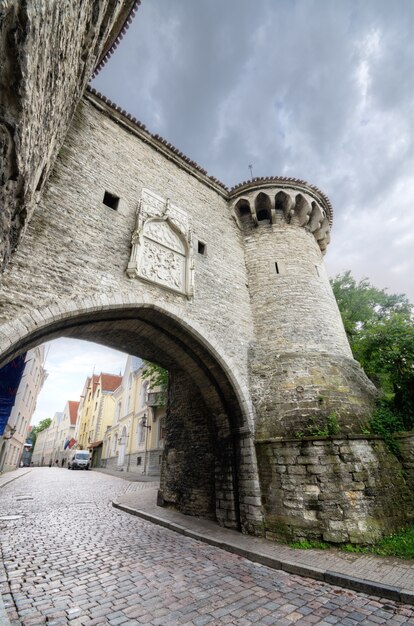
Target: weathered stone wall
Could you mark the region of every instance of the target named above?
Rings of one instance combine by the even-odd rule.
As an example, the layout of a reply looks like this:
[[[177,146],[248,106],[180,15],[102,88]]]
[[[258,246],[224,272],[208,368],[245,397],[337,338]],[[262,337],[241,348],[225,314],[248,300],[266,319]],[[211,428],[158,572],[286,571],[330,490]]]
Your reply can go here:
[[[277,214],[273,223],[259,221],[256,227],[248,222],[242,223],[244,237],[249,289],[254,317],[255,341],[250,348],[251,389],[256,411],[256,432],[258,437],[292,436],[297,432],[313,425],[322,429],[327,417],[335,413],[341,432],[360,432],[369,417],[375,395],[374,388],[352,356],[340,315],[323,263],[322,253],[314,234],[299,224],[289,223]],[[276,196],[277,190],[266,190],[268,197]]]
[[[254,446],[254,429],[260,438],[303,430],[310,419],[312,427],[322,427],[334,410],[342,429],[361,429],[370,406],[372,390],[361,370],[353,362],[333,296],[321,263],[320,240],[298,224],[277,221],[244,227],[231,213],[229,193],[166,146],[91,94],[80,104],[52,174],[23,239],[0,280],[0,358],[6,359],[23,349],[60,334],[97,341],[159,363],[171,372],[172,394],[167,415],[165,455],[159,499],[185,512],[214,518],[224,525],[260,535],[263,529],[260,490],[261,486],[268,536],[282,527],[293,536],[348,536],[351,541],[373,536],[374,521],[388,529],[399,522],[390,515],[377,517],[386,504],[378,485],[389,487],[380,464],[372,461],[373,478],[356,478],[368,450],[350,443],[308,444],[310,454],[301,449],[305,440],[259,443],[260,485]],[[142,189],[148,189],[185,212],[190,227],[195,289],[190,297],[126,275]],[[380,443],[372,444],[372,458],[386,460],[389,479],[400,469],[389,455],[381,457]],[[343,517],[335,518],[333,493],[343,498],[346,485],[352,501],[344,500]],[[105,191],[119,198],[116,211],[103,203]],[[346,444],[352,448],[353,460],[343,460]],[[318,488],[318,509],[309,505]],[[363,528],[356,517],[367,515],[367,525]],[[377,489],[372,497],[360,485]],[[302,487],[309,489],[308,499],[300,495]]]
[[[1,279],[0,320],[9,324],[3,334],[7,346],[11,330],[20,332],[22,326],[13,324],[17,318],[37,332],[43,326],[46,340],[48,322],[58,326],[65,335],[100,341],[161,363],[174,374],[179,364],[186,372],[187,378],[200,389],[197,399],[215,430],[214,463],[208,472],[206,459],[192,455],[189,437],[187,442],[189,461],[185,461],[184,452],[176,442],[183,468],[173,473],[185,480],[189,464],[202,468],[217,495],[213,513],[221,523],[234,527],[239,523],[238,478],[235,474],[238,441],[235,426],[244,424],[248,433],[253,423],[248,401],[247,350],[253,331],[245,274],[244,257],[240,233],[228,210],[224,192],[172,159],[168,159],[148,141],[140,141],[135,127],[120,116],[118,125],[101,101],[89,95],[79,108],[44,194],[24,238]],[[126,275],[138,207],[143,187],[148,188],[187,212],[193,235],[195,282],[195,293],[191,299]],[[220,354],[210,355],[211,364],[200,352],[195,341],[189,346],[186,330],[168,325],[151,307],[155,306],[182,320],[183,326],[199,330],[201,342],[219,348]],[[255,497],[255,511],[251,501],[242,503],[242,522],[253,527],[261,520],[258,484],[256,472],[256,493],[252,484],[242,487],[246,497]],[[190,499],[187,506],[179,495],[187,488],[185,481],[170,498],[183,508],[211,515],[210,496],[205,494],[204,507]],[[237,408],[223,385],[225,379],[221,367],[236,380],[240,390]],[[88,325],[78,326],[71,318],[83,313],[85,296],[100,314],[87,313]],[[102,204],[105,190],[120,197],[118,210],[113,210]],[[217,409],[215,379],[225,402]],[[122,318],[122,302],[129,320],[114,321],[115,314]],[[198,240],[205,244],[204,254],[198,254]],[[191,417],[193,409],[188,396],[187,417]],[[113,322],[104,322],[106,307]],[[137,307],[138,320],[134,319],[133,307]],[[194,424],[194,437],[200,434]],[[253,457],[250,466],[256,471]]]
[[[400,455],[400,459],[403,469],[403,475],[412,492],[414,493],[414,436],[411,432],[406,434],[395,435],[395,439],[398,445]]]
[[[0,12],[0,263],[0,270],[7,263],[28,221],[66,134],[72,115],[96,64],[119,31],[134,4],[133,0],[118,2],[111,0],[32,0],[28,2],[11,0],[1,3]]]
[[[127,294],[129,302],[151,300],[176,306],[182,319],[198,324],[214,336],[228,358],[237,365],[236,377],[247,390],[247,348],[254,334],[245,274],[244,255],[240,233],[228,210],[224,196],[137,137],[132,124],[123,126],[95,108],[92,102],[99,104],[96,98],[88,98],[79,108],[44,195],[24,238],[11,263],[1,278],[0,295],[0,324],[28,312],[63,301],[71,302],[78,297],[105,293],[110,300],[112,294]],[[206,246],[205,255],[195,253],[195,295],[191,300],[142,281],[128,278],[126,273],[131,247],[131,235],[134,229],[141,192],[143,186],[170,200],[188,213],[195,250],[200,239]],[[115,211],[102,204],[105,190],[120,196],[119,209]]]
[[[166,430],[159,499],[165,505],[172,504],[183,513],[212,519],[216,519],[215,468],[216,456],[216,449],[219,445],[215,435],[214,421],[210,415],[201,395],[184,372],[171,372],[166,417]],[[226,474],[227,468],[223,468]]]
[[[387,448],[380,437],[355,435],[344,438],[315,438],[264,440],[256,442],[264,512],[265,535],[271,539],[323,539],[330,542],[372,543],[414,520],[414,509],[413,484],[408,482],[404,466]],[[408,440],[404,440],[407,460],[413,467],[413,436]]]

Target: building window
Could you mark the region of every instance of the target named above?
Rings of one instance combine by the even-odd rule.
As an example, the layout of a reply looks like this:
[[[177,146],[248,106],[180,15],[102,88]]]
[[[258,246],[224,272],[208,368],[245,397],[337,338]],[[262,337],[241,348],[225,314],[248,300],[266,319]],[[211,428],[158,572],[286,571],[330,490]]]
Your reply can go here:
[[[118,437],[117,432],[114,436],[113,443],[112,454],[115,455],[116,453],[117,445],[118,441]]]
[[[137,437],[137,439],[138,445],[142,445],[145,441],[145,419],[141,419],[138,424]]]
[[[206,254],[206,249],[207,251],[206,245],[204,242],[200,241],[198,241],[198,253],[201,255],[205,256]]]
[[[137,457],[137,466],[140,466],[142,462],[142,458],[141,457]]]
[[[148,382],[144,382],[142,385],[141,390],[141,406],[144,407],[145,405],[146,407]]]
[[[108,207],[116,211],[118,209],[119,203],[120,198],[117,196],[107,191],[105,191],[103,200],[103,204]]]

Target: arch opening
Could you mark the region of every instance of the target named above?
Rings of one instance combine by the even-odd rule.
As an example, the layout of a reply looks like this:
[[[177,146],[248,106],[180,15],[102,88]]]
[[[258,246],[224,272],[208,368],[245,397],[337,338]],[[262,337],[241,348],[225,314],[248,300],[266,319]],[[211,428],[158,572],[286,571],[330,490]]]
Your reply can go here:
[[[290,211],[292,207],[293,203],[291,198],[288,194],[283,191],[279,191],[275,197],[275,212],[289,222],[290,215]]]
[[[235,206],[235,211],[239,221],[239,223],[242,229],[247,229],[253,226],[253,222],[252,209],[249,201],[245,197],[238,200]]]
[[[308,200],[301,194],[297,194],[295,198],[295,203],[294,214],[292,217],[292,222],[301,226],[305,226],[309,221],[312,208]]]
[[[258,223],[261,224],[271,223],[271,202],[270,198],[266,193],[261,192],[256,196],[255,203],[255,209]]]
[[[2,363],[27,350],[46,341],[60,337],[81,339],[104,345],[158,364],[169,371],[170,377],[165,421],[162,432],[164,447],[161,466],[161,482],[158,500],[159,504],[173,506],[182,512],[216,520],[222,525],[237,529],[244,525],[240,517],[238,470],[240,462],[239,431],[246,425],[242,399],[228,367],[210,345],[183,323],[155,307],[141,307],[95,311],[91,313],[72,313],[29,333],[2,355]],[[121,432],[120,441],[108,441],[108,449],[118,450],[118,464],[124,461],[126,437],[132,434]]]

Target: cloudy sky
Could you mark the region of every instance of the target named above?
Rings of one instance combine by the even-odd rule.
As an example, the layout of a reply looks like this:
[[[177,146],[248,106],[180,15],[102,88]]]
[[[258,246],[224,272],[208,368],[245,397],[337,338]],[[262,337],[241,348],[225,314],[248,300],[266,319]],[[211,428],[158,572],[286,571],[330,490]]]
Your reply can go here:
[[[95,87],[169,141],[230,187],[248,178],[250,163],[255,176],[282,175],[301,178],[319,186],[330,197],[335,213],[331,245],[326,260],[330,275],[349,269],[358,279],[367,276],[376,285],[394,292],[406,292],[414,302],[414,0],[147,0],[143,0],[135,19],[116,53],[94,82]]]
[[[326,263],[330,276],[349,269],[357,279],[368,277],[375,286],[414,296],[414,0],[145,0],[117,51],[92,85],[144,123],[151,132],[158,133],[230,187],[250,177],[249,163],[255,176],[278,175],[299,177],[316,185],[329,196],[334,208],[334,226]],[[63,392],[67,356],[70,367],[79,359],[92,370],[119,371],[119,355],[112,354],[98,366],[97,351],[103,354],[103,348],[91,346],[76,353],[76,344],[67,352],[50,348],[49,381],[58,380]],[[74,400],[82,387],[83,379],[66,387]],[[48,412],[51,405],[43,408],[39,397],[39,411]],[[48,396],[46,385],[41,396]],[[62,411],[64,403],[53,409]]]
[[[45,343],[46,368],[48,376],[41,392],[38,397],[36,409],[31,422],[34,426],[44,418],[51,417],[57,412],[63,412],[67,400],[79,400],[86,378],[93,373],[107,372],[117,374],[123,373],[125,366],[127,355],[93,343],[64,338]]]

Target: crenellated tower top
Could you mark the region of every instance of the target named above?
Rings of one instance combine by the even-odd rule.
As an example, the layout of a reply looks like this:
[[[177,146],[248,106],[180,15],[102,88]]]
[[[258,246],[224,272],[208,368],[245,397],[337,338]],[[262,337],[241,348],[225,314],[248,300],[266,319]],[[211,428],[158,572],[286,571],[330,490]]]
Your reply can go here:
[[[234,216],[240,228],[245,228],[257,226],[261,224],[278,224],[285,223],[302,227],[313,234],[322,252],[325,252],[330,240],[330,228],[332,224],[333,210],[329,199],[317,188],[303,181],[297,179],[280,177],[272,178],[257,178],[234,187],[230,192],[231,206]]]

